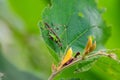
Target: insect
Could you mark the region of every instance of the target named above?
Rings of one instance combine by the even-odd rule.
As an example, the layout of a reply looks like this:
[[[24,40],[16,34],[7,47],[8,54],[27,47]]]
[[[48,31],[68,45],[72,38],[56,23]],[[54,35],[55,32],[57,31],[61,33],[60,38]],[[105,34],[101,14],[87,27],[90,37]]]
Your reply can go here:
[[[62,48],[62,44],[60,39],[55,32],[56,31],[52,31],[54,30],[47,24],[49,23],[44,23],[47,28],[47,29],[49,32],[49,38],[54,41]]]

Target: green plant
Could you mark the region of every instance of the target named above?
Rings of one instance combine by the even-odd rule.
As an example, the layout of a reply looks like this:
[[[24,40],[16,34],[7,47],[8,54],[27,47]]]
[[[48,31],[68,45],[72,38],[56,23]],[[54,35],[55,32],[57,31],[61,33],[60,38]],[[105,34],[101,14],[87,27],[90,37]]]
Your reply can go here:
[[[120,52],[119,48],[120,48],[119,42],[120,38],[119,36],[120,32],[119,22],[120,20],[120,15],[119,17],[120,11],[119,6],[120,0],[76,0],[78,1],[68,0],[61,1],[53,0],[0,0],[0,58],[0,74],[0,79],[5,80],[47,80],[49,76],[55,80],[120,80],[120,66],[118,58],[120,58]],[[77,33],[81,32],[82,34],[80,39],[75,41],[71,45],[66,47],[67,43],[67,39],[71,44],[71,40],[77,37]],[[87,42],[91,42],[93,47],[87,48]],[[38,22],[41,19],[40,23],[41,31],[39,29]],[[70,34],[66,40],[65,38],[66,34]],[[43,35],[44,41],[41,37],[41,33],[45,35]],[[93,48],[92,52],[87,52],[84,50],[91,51]],[[69,27],[65,32],[65,28]],[[47,7],[44,11],[43,9],[47,6]],[[112,27],[106,27],[110,25]],[[45,26],[47,28],[45,31]],[[113,49],[117,47],[118,49]],[[39,15],[42,13],[42,16]],[[92,26],[90,25],[95,24]],[[98,25],[95,27],[93,26]],[[64,33],[61,35],[59,34]],[[46,43],[45,45],[44,40]],[[48,48],[47,50],[46,45]],[[50,50],[50,54],[49,51],[47,51]]]
[[[75,0],[77,1],[71,0],[52,0],[50,5],[45,9],[42,15],[42,21],[40,22],[40,26],[42,34],[42,35],[51,54],[55,60],[54,63],[56,63],[52,65],[52,71],[53,71],[49,79],[50,80],[51,80],[60,72],[67,68],[72,68],[71,72],[75,72],[75,73],[88,71],[93,65],[100,57],[106,56],[115,60],[119,62],[119,61],[116,55],[112,53],[115,51],[113,51],[104,49],[104,45],[110,35],[110,27],[107,27],[104,21],[101,16],[101,10],[97,8],[97,5],[94,0]],[[78,53],[81,53],[79,57],[77,57]],[[96,43],[97,45],[97,49],[95,49],[96,47]],[[72,56],[74,55],[75,57]],[[89,36],[89,40],[88,38]]]

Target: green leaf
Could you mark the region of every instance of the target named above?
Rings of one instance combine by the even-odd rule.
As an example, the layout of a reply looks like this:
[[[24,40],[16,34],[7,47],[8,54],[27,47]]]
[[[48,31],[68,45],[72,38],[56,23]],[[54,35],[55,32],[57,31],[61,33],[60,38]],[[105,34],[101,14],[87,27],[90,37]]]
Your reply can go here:
[[[91,69],[91,68],[97,60],[98,58],[98,56],[94,56],[96,57],[92,57],[84,60],[80,62],[79,63],[75,71],[76,73],[81,72],[79,73],[87,71],[90,69]]]
[[[77,77],[81,79],[82,78],[77,76],[85,73],[89,71],[87,70],[91,70],[91,69],[100,57],[103,57],[100,55],[95,55],[97,56],[92,56],[83,60],[81,60],[78,62],[77,62],[70,66],[66,68],[59,73],[60,74],[56,76],[55,79],[55,80],[62,79],[60,78],[64,78],[66,79],[65,80],[69,78],[72,78]],[[76,74],[79,73],[81,74]],[[86,79],[85,77],[84,79]],[[63,79],[63,80],[64,80],[64,79]]]
[[[119,80],[120,79],[119,74],[120,76],[120,68],[119,70],[120,66],[120,62],[119,64],[118,62],[113,60],[109,58],[104,58],[106,57],[102,58],[97,61],[96,65],[94,65],[94,68],[93,66],[92,71],[95,71],[93,72],[99,76],[99,77],[104,78],[101,80],[113,80],[114,79]],[[104,75],[103,76],[103,74],[104,74]]]
[[[42,21],[40,24],[42,35],[47,45],[48,45],[55,51],[58,56],[58,58],[65,53],[66,48],[71,47],[75,53],[79,51],[82,51],[85,47],[88,37],[88,36],[92,35],[95,39],[97,42],[98,47],[104,46],[103,45],[107,40],[110,34],[110,29],[106,26],[104,21],[102,19],[100,12],[97,8],[97,6],[94,0],[75,0],[52,0],[52,6],[48,6],[44,11],[42,17]],[[49,35],[50,33],[56,36],[57,40],[52,39],[50,35]]]
[[[81,79],[82,80],[115,80],[113,79],[118,80],[120,79],[119,74],[120,76],[120,68],[119,70],[120,64],[119,63],[107,57],[102,57],[100,58],[99,58],[95,64],[96,65],[92,65],[91,69],[88,71],[83,72],[78,74],[74,73],[71,73],[74,71],[75,67],[75,65],[67,69],[63,70],[60,74],[55,77],[55,80],[57,80],[61,78],[65,78],[62,80],[67,80],[67,78],[72,78],[76,77]]]

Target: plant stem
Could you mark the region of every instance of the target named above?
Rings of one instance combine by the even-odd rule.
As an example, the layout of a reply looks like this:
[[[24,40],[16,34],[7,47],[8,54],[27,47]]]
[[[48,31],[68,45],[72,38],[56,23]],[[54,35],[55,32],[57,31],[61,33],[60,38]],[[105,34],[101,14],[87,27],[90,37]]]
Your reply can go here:
[[[67,65],[63,67],[59,70],[52,73],[49,78],[48,80],[53,80],[54,77],[60,72],[66,68],[71,66],[76,63],[82,60],[82,57],[78,58],[80,59],[77,59],[70,64]]]
[[[53,80],[56,75],[66,68],[71,66],[75,64],[75,63],[79,63],[78,62],[92,57],[97,56],[99,55],[108,57],[113,59],[114,60],[118,61],[119,63],[120,61],[116,58],[117,59],[110,57],[110,54],[105,53],[107,52],[101,51],[96,52],[95,54],[91,54],[91,55],[85,57],[87,58],[83,59],[83,57],[79,57],[79,58],[75,60],[71,63],[61,68],[61,69],[54,72],[53,71],[48,80]]]
[[[53,80],[53,78],[57,75],[56,71],[55,73],[52,73],[48,80]]]

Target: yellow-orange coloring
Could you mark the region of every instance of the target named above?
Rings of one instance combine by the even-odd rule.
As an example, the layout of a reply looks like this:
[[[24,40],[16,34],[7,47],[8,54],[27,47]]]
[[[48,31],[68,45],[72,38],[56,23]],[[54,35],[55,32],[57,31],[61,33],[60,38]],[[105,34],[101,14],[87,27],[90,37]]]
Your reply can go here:
[[[57,70],[59,70],[65,63],[69,61],[72,57],[73,51],[72,53],[72,48],[69,48],[66,54],[60,64],[60,65]]]

